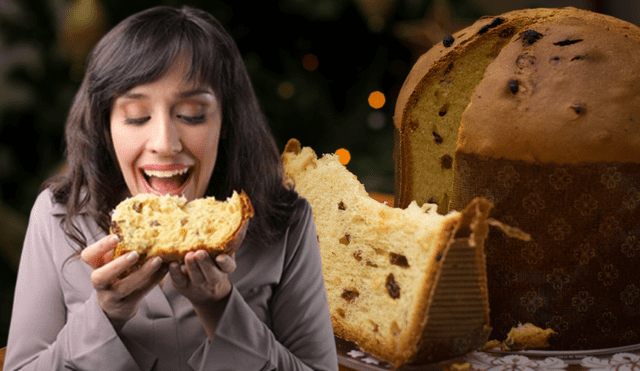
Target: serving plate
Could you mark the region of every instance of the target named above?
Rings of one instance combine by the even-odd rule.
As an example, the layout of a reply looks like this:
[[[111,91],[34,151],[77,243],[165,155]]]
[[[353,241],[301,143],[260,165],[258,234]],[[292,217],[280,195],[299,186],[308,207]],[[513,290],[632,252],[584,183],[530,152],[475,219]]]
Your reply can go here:
[[[379,359],[364,352],[354,343],[340,338],[336,336],[335,339],[337,350],[339,364],[353,370],[360,371],[371,371],[394,370],[393,364]],[[434,371],[449,370],[451,365],[457,363],[462,364],[467,362],[464,358],[460,357],[432,364],[420,365],[405,365],[398,369],[398,371]]]
[[[607,348],[603,349],[583,350],[569,351],[571,350],[533,350],[511,351],[503,351],[498,349],[485,351],[485,353],[496,355],[522,355],[531,358],[548,358],[553,357],[568,361],[575,360],[580,360],[586,357],[604,357],[622,353],[640,353],[640,344],[635,344],[626,346]]]
[[[503,371],[519,364],[533,370],[546,370],[550,369],[567,370],[611,370],[624,369],[635,370],[640,369],[640,344],[592,350],[568,351],[535,350],[515,351],[502,351],[498,349],[472,352],[467,355],[432,364],[420,365],[406,365],[400,368],[399,371],[446,371],[451,370],[454,364],[463,365],[469,362],[471,369],[484,370],[490,369]],[[382,371],[394,369],[392,364],[361,351],[359,347],[354,343],[335,337],[339,365],[358,371]],[[625,365],[631,367],[625,369]]]

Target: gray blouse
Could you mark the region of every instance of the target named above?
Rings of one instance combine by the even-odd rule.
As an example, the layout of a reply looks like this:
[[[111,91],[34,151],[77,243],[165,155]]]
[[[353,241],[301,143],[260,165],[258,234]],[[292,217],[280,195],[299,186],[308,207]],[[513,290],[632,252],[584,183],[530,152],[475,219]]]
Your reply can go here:
[[[174,289],[169,275],[163,286],[156,286],[141,302],[137,314],[129,320],[118,335],[98,304],[96,294],[90,281],[91,267],[73,256],[74,246],[60,227],[60,216],[66,212],[63,206],[52,202],[51,192],[47,190],[40,194],[32,210],[19,267],[4,370],[139,370],[143,371],[216,370],[337,370],[337,356],[323,278],[317,237],[310,206],[305,200],[303,216],[291,225],[280,242],[271,246],[242,244],[236,255],[237,269],[230,277],[233,287],[228,303],[217,326],[214,338],[209,341],[189,301]],[[90,218],[79,218],[78,222],[90,245],[105,235]]]

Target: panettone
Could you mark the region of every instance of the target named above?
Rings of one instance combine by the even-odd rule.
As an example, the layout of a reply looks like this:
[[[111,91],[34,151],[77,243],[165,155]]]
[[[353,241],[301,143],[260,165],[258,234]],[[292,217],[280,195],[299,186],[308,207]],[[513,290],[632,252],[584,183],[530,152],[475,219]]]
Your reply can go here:
[[[319,159],[310,147],[301,148],[297,140],[291,139],[282,155],[286,175],[292,179],[298,193],[309,201],[312,207],[321,251],[323,271],[334,331],[337,336],[356,343],[366,352],[393,363],[398,367],[406,363],[426,363],[461,355],[485,345],[490,331],[483,243],[488,231],[487,215],[491,206],[486,200],[475,200],[463,211],[440,215],[429,204],[419,208],[415,202],[404,209],[394,208],[371,198],[357,178],[342,165],[337,155],[325,155]]]
[[[120,236],[120,241],[116,247],[114,256],[119,256],[135,250],[140,254],[138,266],[151,257],[160,256],[165,262],[174,261],[182,262],[188,251],[204,249],[212,255],[223,253],[232,253],[238,246],[238,236],[245,233],[249,220],[255,215],[248,195],[244,192],[239,193],[235,192],[225,201],[217,200],[213,197],[205,197],[188,202],[184,196],[162,195],[162,196],[144,193],[126,199],[117,205],[112,215],[111,232]]]
[[[412,201],[438,203],[440,212],[460,209],[478,195],[494,202],[493,217],[532,234],[532,242],[504,238],[499,231],[492,231],[486,245],[491,314],[494,333],[491,338],[502,338],[520,321],[556,331],[549,341],[553,349],[587,349],[612,347],[640,343],[640,278],[635,267],[640,259],[640,28],[616,18],[573,8],[520,10],[481,19],[432,48],[417,61],[400,92],[395,114],[395,146],[396,206],[403,207]]]

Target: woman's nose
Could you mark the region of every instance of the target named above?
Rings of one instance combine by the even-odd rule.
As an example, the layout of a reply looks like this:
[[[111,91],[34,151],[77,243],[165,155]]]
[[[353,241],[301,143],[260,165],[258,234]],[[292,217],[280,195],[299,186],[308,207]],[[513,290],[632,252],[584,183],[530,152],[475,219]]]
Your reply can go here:
[[[161,116],[154,119],[153,125],[149,125],[150,131],[150,135],[148,143],[148,146],[151,151],[160,154],[175,154],[181,152],[183,148],[179,129],[168,116]]]

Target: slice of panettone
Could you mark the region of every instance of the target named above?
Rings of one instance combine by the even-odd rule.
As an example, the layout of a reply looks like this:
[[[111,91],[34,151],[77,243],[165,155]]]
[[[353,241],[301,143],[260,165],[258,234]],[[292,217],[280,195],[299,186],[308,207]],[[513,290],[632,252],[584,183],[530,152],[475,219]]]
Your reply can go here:
[[[151,257],[160,256],[165,262],[176,261],[181,262],[189,251],[204,249],[212,255],[223,253],[229,254],[236,250],[241,237],[246,231],[248,223],[255,213],[249,198],[245,192],[238,193],[234,191],[231,197],[224,201],[217,200],[213,197],[206,197],[188,202],[184,196],[141,194],[125,199],[115,209],[112,215],[111,232],[122,238],[116,248],[114,257],[136,250],[140,255],[138,266]]]
[[[489,333],[489,313],[483,247],[488,228],[487,217],[491,204],[483,199],[474,200],[463,212],[453,212],[445,216],[438,214],[432,204],[419,207],[415,202],[405,209],[393,208],[370,197],[356,177],[343,166],[336,155],[326,155],[319,159],[310,147],[301,148],[297,140],[291,139],[282,155],[286,175],[292,179],[299,194],[307,199],[312,206],[321,252],[324,275],[334,331],[337,336],[356,343],[366,352],[400,366],[407,363],[428,363],[464,354],[485,344]]]

